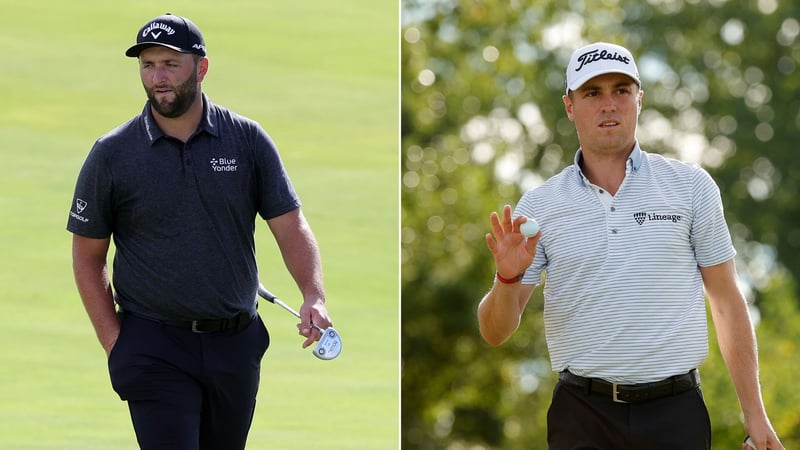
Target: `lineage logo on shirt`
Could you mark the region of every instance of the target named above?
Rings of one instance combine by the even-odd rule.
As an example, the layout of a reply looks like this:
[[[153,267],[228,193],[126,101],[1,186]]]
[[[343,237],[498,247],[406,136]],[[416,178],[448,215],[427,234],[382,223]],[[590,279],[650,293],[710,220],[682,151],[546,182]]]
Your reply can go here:
[[[235,158],[228,158],[221,157],[217,158],[211,158],[210,163],[211,169],[215,172],[236,172],[238,168],[237,161]]]
[[[633,214],[634,218],[639,225],[642,225],[646,221],[671,221],[672,223],[676,223],[682,220],[682,215],[670,214],[649,213],[645,212],[638,212]]]

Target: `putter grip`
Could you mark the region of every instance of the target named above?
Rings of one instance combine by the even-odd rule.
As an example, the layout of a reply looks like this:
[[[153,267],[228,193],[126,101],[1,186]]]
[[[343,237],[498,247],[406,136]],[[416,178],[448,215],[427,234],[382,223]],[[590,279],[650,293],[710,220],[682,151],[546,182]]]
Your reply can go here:
[[[274,304],[277,297],[264,287],[263,284],[259,284],[258,289],[258,295],[259,295],[266,300]]]

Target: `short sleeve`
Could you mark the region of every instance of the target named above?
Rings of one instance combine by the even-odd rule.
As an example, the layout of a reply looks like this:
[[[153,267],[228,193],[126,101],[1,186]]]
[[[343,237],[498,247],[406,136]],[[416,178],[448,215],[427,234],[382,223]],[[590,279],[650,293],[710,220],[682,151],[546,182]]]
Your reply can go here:
[[[704,169],[698,167],[693,178],[693,199],[692,206],[694,210],[694,219],[690,234],[691,241],[699,267],[707,267],[719,264],[733,258],[736,254],[724,214],[720,191],[713,179]]]
[[[282,162],[281,158],[276,146],[271,138],[260,126],[254,125],[256,131],[255,135],[254,158],[258,184],[257,188],[258,200],[258,213],[265,220],[277,217],[300,207],[301,203]]]
[[[100,239],[109,237],[112,233],[113,225],[111,202],[113,191],[112,177],[103,152],[102,144],[98,140],[93,147],[82,166],[77,179],[67,224],[67,231],[86,237]]]

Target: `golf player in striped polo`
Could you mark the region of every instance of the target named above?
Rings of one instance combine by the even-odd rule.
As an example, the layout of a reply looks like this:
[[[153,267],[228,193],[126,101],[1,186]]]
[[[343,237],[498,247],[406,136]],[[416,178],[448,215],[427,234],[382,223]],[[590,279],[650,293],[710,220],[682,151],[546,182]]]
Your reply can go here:
[[[702,167],[643,151],[635,137],[643,96],[640,79],[633,55],[621,46],[599,42],[576,50],[568,63],[563,101],[568,118],[575,124],[580,145],[572,165],[522,196],[512,213],[510,205],[490,216],[492,232],[485,237],[496,264],[495,282],[478,307],[479,330],[486,341],[497,347],[515,332],[534,288],[544,280],[544,322],[552,369],[559,374],[548,415],[548,443],[550,449],[711,449],[711,429],[697,368],[709,354],[705,297],[707,293],[721,351],[743,410],[745,429],[759,450],[783,448],[767,416],[760,392],[755,336],[744,297],[737,286],[734,249],[723,212],[719,189]],[[541,230],[528,238],[519,231],[526,218],[536,218]]]

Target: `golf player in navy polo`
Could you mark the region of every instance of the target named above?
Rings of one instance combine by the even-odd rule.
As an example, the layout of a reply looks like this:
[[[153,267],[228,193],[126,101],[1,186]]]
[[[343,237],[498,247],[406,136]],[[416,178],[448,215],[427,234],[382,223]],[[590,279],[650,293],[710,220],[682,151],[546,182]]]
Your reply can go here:
[[[481,334],[491,345],[500,345],[515,332],[534,288],[544,280],[544,317],[546,337],[552,369],[559,374],[547,418],[549,449],[711,449],[711,428],[697,369],[709,353],[705,295],[707,295],[721,350],[741,405],[745,429],[760,450],[783,448],[767,416],[760,392],[755,336],[744,297],[738,288],[734,259],[735,253],[723,212],[719,190],[709,174],[700,167],[641,150],[635,134],[643,96],[639,74],[632,54],[622,46],[599,42],[575,50],[566,70],[566,89],[562,99],[567,117],[575,124],[580,146],[572,165],[522,196],[513,212],[510,206],[490,216],[492,233],[485,237],[496,266],[495,284],[481,301],[477,312]],[[525,238],[519,228],[529,218],[537,220],[541,231]]]
[[[324,329],[332,325],[326,309],[319,250],[274,143],[258,123],[211,102],[200,89],[210,67],[205,42],[199,28],[187,18],[169,14],[148,20],[125,55],[136,58],[147,101],[141,113],[98,139],[79,172],[67,228],[73,235],[73,270],[80,297],[106,354],[113,388],[127,404],[141,449],[243,449],[253,417],[262,357],[269,344],[269,335],[255,308],[259,275],[255,257],[254,231],[260,215],[276,240],[286,266],[303,296],[299,329],[305,348],[321,337],[312,322]],[[112,283],[106,261],[112,238],[115,245]]]

